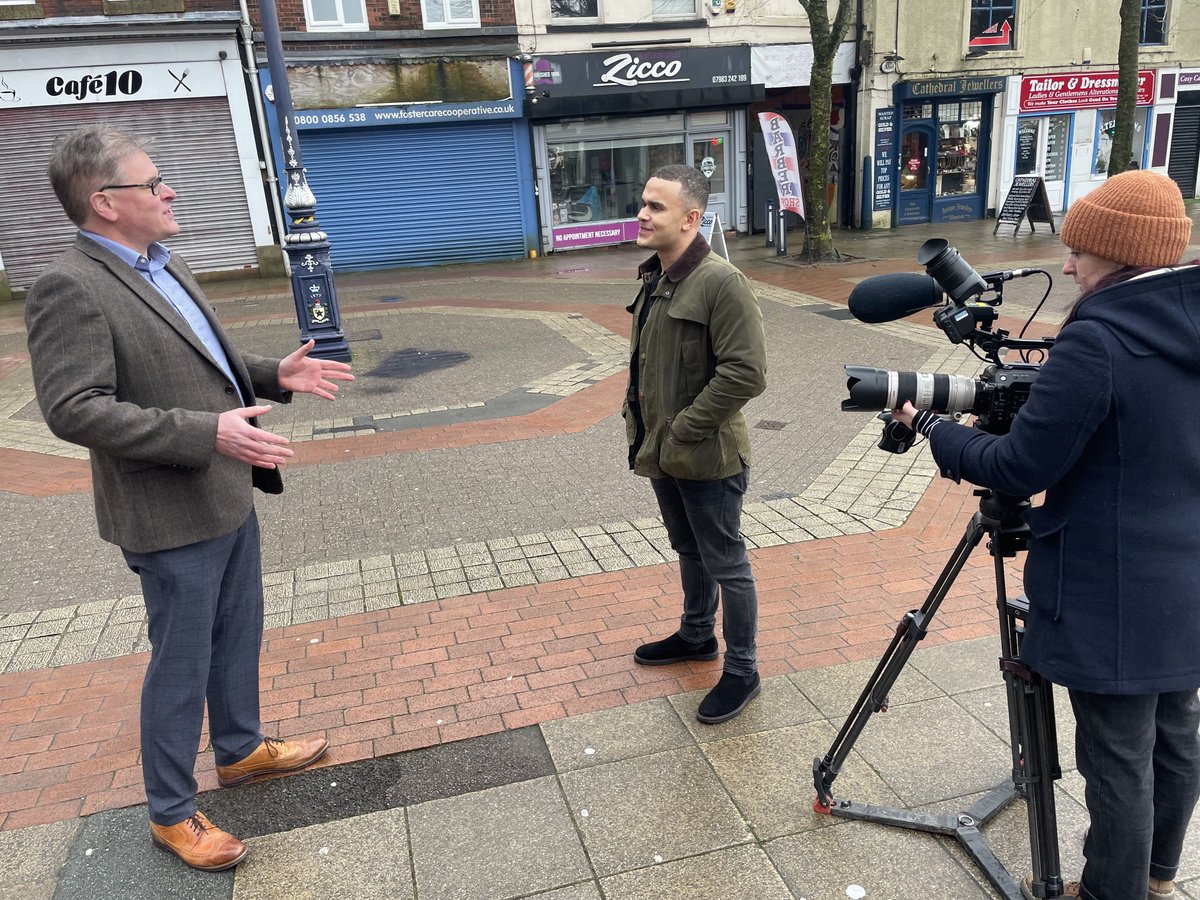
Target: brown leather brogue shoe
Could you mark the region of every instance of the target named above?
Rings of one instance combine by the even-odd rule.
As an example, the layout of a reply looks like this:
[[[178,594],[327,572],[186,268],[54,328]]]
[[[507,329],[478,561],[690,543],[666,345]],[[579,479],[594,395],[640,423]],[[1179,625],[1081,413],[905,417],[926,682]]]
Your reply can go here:
[[[198,811],[191,816],[173,826],[163,826],[150,822],[151,839],[155,845],[172,853],[189,866],[204,871],[222,871],[237,865],[247,855],[248,847],[235,837],[213,825],[203,814]]]
[[[320,759],[328,749],[328,741],[323,737],[310,737],[295,741],[285,741],[267,738],[247,757],[232,765],[216,767],[219,784],[224,787],[240,784],[259,776],[293,771],[301,769]]]

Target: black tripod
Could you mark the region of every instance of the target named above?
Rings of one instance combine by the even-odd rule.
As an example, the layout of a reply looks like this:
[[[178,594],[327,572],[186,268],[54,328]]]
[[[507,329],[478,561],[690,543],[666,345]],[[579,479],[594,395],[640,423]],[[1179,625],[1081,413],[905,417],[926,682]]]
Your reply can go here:
[[[908,612],[897,626],[894,637],[824,759],[814,758],[815,811],[838,816],[955,837],[1006,900],[1022,900],[1021,887],[983,840],[980,829],[1019,795],[1027,804],[1033,876],[1033,897],[1061,898],[1063,890],[1058,849],[1053,783],[1060,777],[1051,685],[1019,661],[1019,646],[1028,605],[1025,596],[1006,599],[1003,559],[1027,548],[1029,533],[1020,516],[1030,501],[978,489],[979,508],[921,608]],[[1001,650],[1000,665],[1006,687],[1013,765],[1011,777],[963,812],[939,815],[833,799],[830,787],[871,715],[888,709],[888,694],[919,641],[925,637],[933,617],[975,547],[985,534],[989,536],[988,549],[994,560],[997,607],[1000,619]]]

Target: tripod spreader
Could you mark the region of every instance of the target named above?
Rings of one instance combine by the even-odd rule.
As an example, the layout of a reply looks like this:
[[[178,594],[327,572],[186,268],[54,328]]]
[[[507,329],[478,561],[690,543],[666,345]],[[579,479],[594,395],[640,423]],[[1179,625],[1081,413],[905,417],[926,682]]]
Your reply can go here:
[[[1022,900],[1021,888],[984,841],[979,829],[1018,796],[1023,796],[1027,804],[1033,877],[1034,898],[1062,897],[1053,790],[1053,781],[1060,778],[1051,686],[1019,660],[1019,646],[1028,607],[1024,596],[1007,599],[1002,560],[1028,548],[1029,532],[1020,515],[1029,507],[1029,498],[1016,498],[979,489],[980,505],[920,609],[908,611],[897,625],[893,638],[826,755],[813,760],[814,810],[825,814],[954,836],[1005,900]],[[990,791],[966,811],[948,815],[935,815],[911,810],[886,808],[835,799],[831,788],[844,762],[871,715],[888,710],[888,693],[919,642],[924,638],[937,611],[982,536],[989,535],[988,550],[993,558],[1001,641],[1000,667],[1006,687],[1013,766],[1011,779]]]

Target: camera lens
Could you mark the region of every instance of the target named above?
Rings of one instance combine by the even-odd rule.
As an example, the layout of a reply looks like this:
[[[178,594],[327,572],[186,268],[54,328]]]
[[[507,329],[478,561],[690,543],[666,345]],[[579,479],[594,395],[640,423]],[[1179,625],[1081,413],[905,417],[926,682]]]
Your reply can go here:
[[[906,400],[911,401],[916,408],[948,413],[970,412],[975,400],[976,382],[969,377],[933,373],[900,372],[864,366],[845,366],[849,399],[842,402],[841,409],[845,411],[872,411],[900,408]]]
[[[987,289],[987,284],[974,268],[963,259],[957,250],[944,239],[936,238],[925,241],[917,253],[917,261],[925,267],[927,274],[936,281],[955,303],[961,303],[967,298],[981,293]]]

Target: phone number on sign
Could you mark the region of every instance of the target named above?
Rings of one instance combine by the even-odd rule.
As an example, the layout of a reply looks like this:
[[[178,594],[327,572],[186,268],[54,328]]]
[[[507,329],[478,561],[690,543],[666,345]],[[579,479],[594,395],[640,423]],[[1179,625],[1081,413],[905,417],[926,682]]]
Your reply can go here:
[[[327,114],[295,114],[294,119],[296,125],[341,124],[359,122],[364,122],[368,119],[365,113],[329,113]]]
[[[744,73],[739,74],[723,75],[716,75],[712,76],[712,84],[733,83],[744,83],[748,81],[748,75]]]

